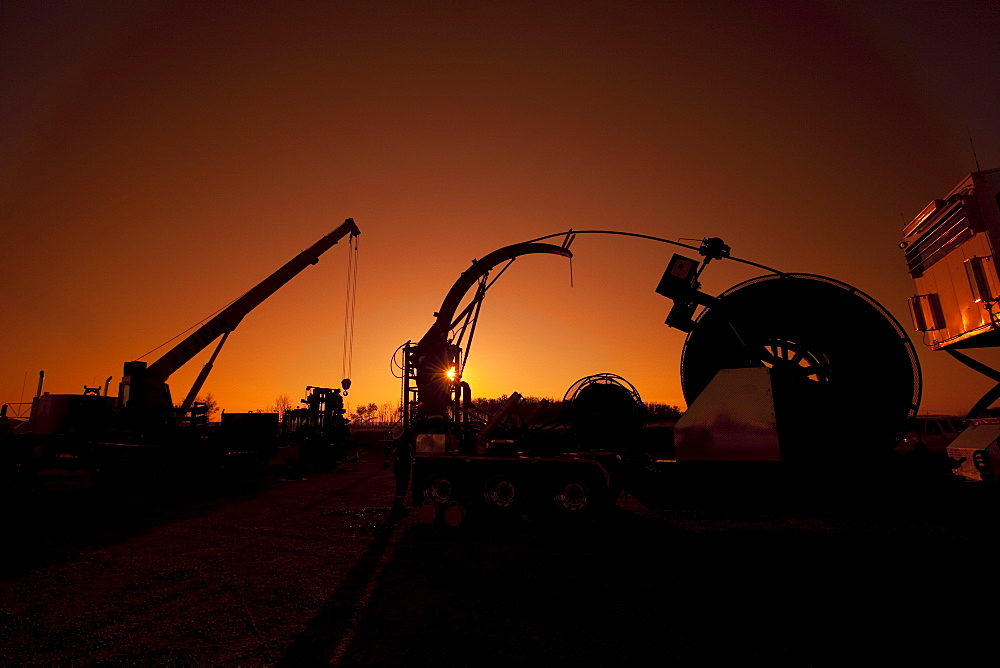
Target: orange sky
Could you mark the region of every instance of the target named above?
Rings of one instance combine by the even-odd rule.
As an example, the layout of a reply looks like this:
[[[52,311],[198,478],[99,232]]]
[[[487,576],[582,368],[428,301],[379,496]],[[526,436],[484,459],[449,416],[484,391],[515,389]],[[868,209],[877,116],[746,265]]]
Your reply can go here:
[[[361,227],[352,403],[396,401],[400,392],[389,361],[399,343],[422,336],[448,289],[470,261],[500,247],[566,229],[614,229],[671,238],[723,237],[737,256],[788,271],[826,275],[856,286],[878,300],[909,328],[905,299],[914,291],[897,247],[903,224],[975,168],[967,134],[973,135],[982,169],[1000,167],[1000,7],[994,2],[746,2],[141,2],[13,2],[0,4],[0,205],[4,326],[0,332],[0,402],[31,398],[39,370],[46,370],[46,391],[75,393],[121,374],[122,362],[142,355],[223,306],[350,216]],[[665,245],[619,237],[579,237],[573,247],[573,288],[566,260],[548,256],[523,257],[496,285],[486,300],[467,377],[477,397],[513,392],[559,398],[577,378],[599,372],[617,373],[635,384],[645,400],[682,404],[678,373],[683,334],[662,324],[671,303],[652,292],[674,249]],[[281,393],[299,400],[306,385],[337,385],[341,377],[347,246],[342,243],[249,315],[230,339],[206,388],[231,412],[265,408]],[[924,410],[964,412],[992,383],[916,341],[924,370]],[[715,294],[754,274],[733,263],[717,263],[705,275],[705,290]],[[171,378],[175,400],[182,398],[209,351]],[[1000,354],[979,355],[1000,365]]]

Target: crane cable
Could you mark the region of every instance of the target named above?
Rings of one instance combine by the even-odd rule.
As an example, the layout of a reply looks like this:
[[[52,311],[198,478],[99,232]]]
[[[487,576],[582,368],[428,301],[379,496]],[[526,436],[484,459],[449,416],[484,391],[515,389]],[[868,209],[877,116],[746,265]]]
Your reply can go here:
[[[241,297],[238,297],[227,304],[221,307],[201,320],[195,323],[179,333],[138,357],[135,358],[136,361],[141,360],[147,356],[169,344],[197,327],[201,326],[207,321],[237,301]]]
[[[349,381],[352,371],[353,346],[354,330],[358,258],[359,235],[351,235],[349,243],[351,247],[348,255],[347,272],[347,292],[345,302],[344,331],[343,344],[342,367],[343,378]]]

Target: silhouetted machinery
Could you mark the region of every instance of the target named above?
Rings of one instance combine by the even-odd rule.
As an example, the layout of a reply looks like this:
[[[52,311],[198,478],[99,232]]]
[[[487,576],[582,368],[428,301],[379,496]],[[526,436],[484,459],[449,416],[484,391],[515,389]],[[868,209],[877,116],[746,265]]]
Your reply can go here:
[[[688,409],[674,427],[675,462],[784,462],[826,471],[856,468],[891,451],[920,404],[921,382],[919,363],[910,339],[895,319],[873,299],[857,289],[830,278],[806,274],[772,273],[743,282],[715,297],[702,293],[698,277],[712,259],[729,258],[729,248],[720,239],[706,239],[699,250],[705,262],[675,254],[656,289],[658,293],[675,301],[665,323],[687,332],[681,360],[681,383]]]
[[[696,320],[681,322],[675,316],[667,322],[688,331],[681,359],[681,383],[688,409],[675,426],[675,458],[679,461],[778,461],[830,468],[856,467],[892,450],[919,405],[921,385],[918,360],[910,340],[897,321],[868,295],[836,280],[807,274],[771,274],[746,281],[713,298],[702,294],[692,284],[661,286],[659,292],[683,305],[692,302],[707,304]]]
[[[628,444],[635,443],[644,426],[645,406],[636,388],[625,379],[615,374],[603,373],[584,377],[572,385],[564,395],[563,402],[567,409],[567,419],[582,449],[591,451],[608,449],[610,443],[615,443],[617,452],[625,452]]]
[[[283,439],[289,446],[298,450],[296,458],[300,466],[308,466],[319,469],[326,468],[346,459],[350,436],[349,423],[345,416],[344,398],[350,387],[350,380],[344,379],[341,388],[306,386],[307,396],[300,401],[305,407],[285,410],[282,416],[282,427]]]
[[[959,474],[971,480],[994,480],[1000,477],[1000,421],[984,417],[985,412],[1000,396],[1000,372],[969,356],[963,350],[1000,347],[1000,280],[997,269],[997,251],[1000,247],[1000,168],[968,174],[944,198],[932,200],[903,230],[901,246],[909,273],[915,284],[916,293],[909,301],[914,329],[923,333],[924,341],[934,350],[943,350],[959,361],[997,382],[969,411],[970,426],[947,448]]]
[[[19,438],[4,447],[29,451],[37,460],[67,454],[84,459],[87,466],[106,472],[135,468],[138,464],[156,468],[165,459],[175,460],[181,450],[195,458],[207,458],[214,454],[223,459],[260,456],[260,447],[243,447],[251,441],[264,442],[247,436],[271,432],[270,444],[277,435],[277,422],[263,424],[267,418],[229,415],[223,426],[229,426],[237,441],[223,439],[216,448],[206,434],[206,407],[195,400],[229,335],[249,313],[346,236],[356,237],[361,232],[351,218],[300,253],[203,324],[151,364],[141,361],[126,362],[117,398],[107,396],[108,382],[101,396],[96,388],[85,388],[84,395],[42,394],[40,378],[29,419],[15,430]],[[178,409],[174,407],[167,381],[172,374],[215,341],[219,343]]]
[[[858,470],[890,453],[918,409],[921,390],[920,368],[912,343],[898,322],[870,296],[839,281],[814,275],[773,272],[738,285],[715,297],[701,291],[699,276],[713,259],[732,259],[766,269],[761,265],[730,257],[730,249],[718,238],[705,239],[699,248],[649,236],[644,237],[697,250],[703,259],[674,255],[656,290],[675,302],[665,323],[687,333],[681,364],[681,382],[688,409],[675,426],[671,463],[776,462],[828,473]],[[418,343],[401,346],[405,433],[397,462],[397,503],[405,492],[412,453],[412,501],[424,520],[458,525],[473,508],[517,515],[542,511],[572,515],[613,504],[630,470],[622,463],[643,460],[634,449],[642,441],[643,403],[634,387],[612,373],[589,376],[572,385],[550,424],[560,423],[560,429],[495,438],[495,426],[516,412],[520,397],[514,393],[495,415],[476,421],[469,386],[460,379],[491,270],[526,253],[546,253],[571,257],[568,247],[576,233],[643,235],[595,230],[570,232],[561,246],[532,242],[502,248],[473,263],[447,295],[432,327]],[[464,310],[456,313],[463,296],[478,283],[478,289]],[[534,422],[547,407],[539,405],[523,423]]]
[[[490,284],[489,273],[501,264],[497,277],[518,257],[529,254],[551,254],[569,258],[570,235],[562,246],[529,242],[505,247],[474,261],[448,292],[429,331],[415,344],[408,342],[398,350],[403,390],[403,435],[396,447],[397,504],[402,504],[412,475],[412,502],[425,522],[441,520],[452,526],[460,525],[469,513],[517,517],[522,515],[580,517],[613,503],[618,493],[617,470],[621,458],[602,441],[576,437],[581,431],[568,428],[570,420],[597,429],[601,410],[610,409],[616,418],[640,416],[641,402],[636,392],[609,374],[582,380],[568,394],[564,406],[536,405],[523,414],[522,397],[515,392],[494,415],[480,415],[473,405],[470,386],[462,380],[482,302]],[[475,294],[460,312],[463,297],[475,286]],[[528,429],[510,430],[511,420]],[[565,413],[570,404],[576,408],[570,417]]]

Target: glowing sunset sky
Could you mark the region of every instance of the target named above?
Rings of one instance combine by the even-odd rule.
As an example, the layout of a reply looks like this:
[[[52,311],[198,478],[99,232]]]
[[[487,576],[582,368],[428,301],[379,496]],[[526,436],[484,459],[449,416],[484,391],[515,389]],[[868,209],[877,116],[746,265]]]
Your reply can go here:
[[[140,356],[214,312],[351,216],[361,229],[351,402],[395,402],[400,392],[389,361],[397,345],[424,334],[449,287],[472,259],[506,245],[567,229],[613,229],[676,239],[721,236],[738,256],[784,270],[828,275],[871,294],[909,328],[906,299],[914,290],[898,248],[903,224],[974,169],[970,132],[983,170],[1000,166],[1000,5],[994,1],[550,2],[28,2],[0,3],[0,205],[4,326],[0,332],[0,402],[31,398],[41,369],[49,392],[72,392],[120,378],[123,362]],[[477,397],[513,392],[558,398],[581,376],[607,371],[626,377],[647,400],[683,404],[678,373],[684,334],[662,325],[671,302],[652,292],[675,248],[631,238],[580,236],[573,245],[572,286],[568,261],[548,255],[521,258],[486,298],[467,377]],[[299,400],[306,385],[336,386],[341,379],[347,244],[341,243],[248,316],[229,340],[205,388],[230,412],[265,408],[281,393]],[[914,338],[924,365],[924,411],[965,411],[992,383]],[[705,291],[715,294],[756,273],[722,261],[705,272]],[[210,350],[170,379],[179,402]],[[1000,365],[1000,354],[978,355]]]

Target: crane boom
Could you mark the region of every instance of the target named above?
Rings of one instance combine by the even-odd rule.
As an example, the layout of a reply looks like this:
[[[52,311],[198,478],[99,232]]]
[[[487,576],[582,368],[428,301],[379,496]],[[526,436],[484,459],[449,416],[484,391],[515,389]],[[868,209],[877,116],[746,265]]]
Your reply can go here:
[[[222,334],[233,331],[245,316],[308,266],[318,262],[319,257],[347,235],[358,236],[360,231],[352,218],[347,218],[344,223],[292,259],[208,321],[148,367],[147,375],[164,380],[203,350]]]
[[[151,424],[162,421],[162,414],[171,407],[170,394],[166,384],[168,377],[221,336],[233,331],[245,316],[308,266],[317,263],[320,256],[348,235],[357,236],[361,232],[352,218],[347,218],[344,223],[301,252],[201,326],[147,367],[145,362],[135,361],[125,363],[121,389],[119,393],[119,404],[129,415],[133,424]]]

